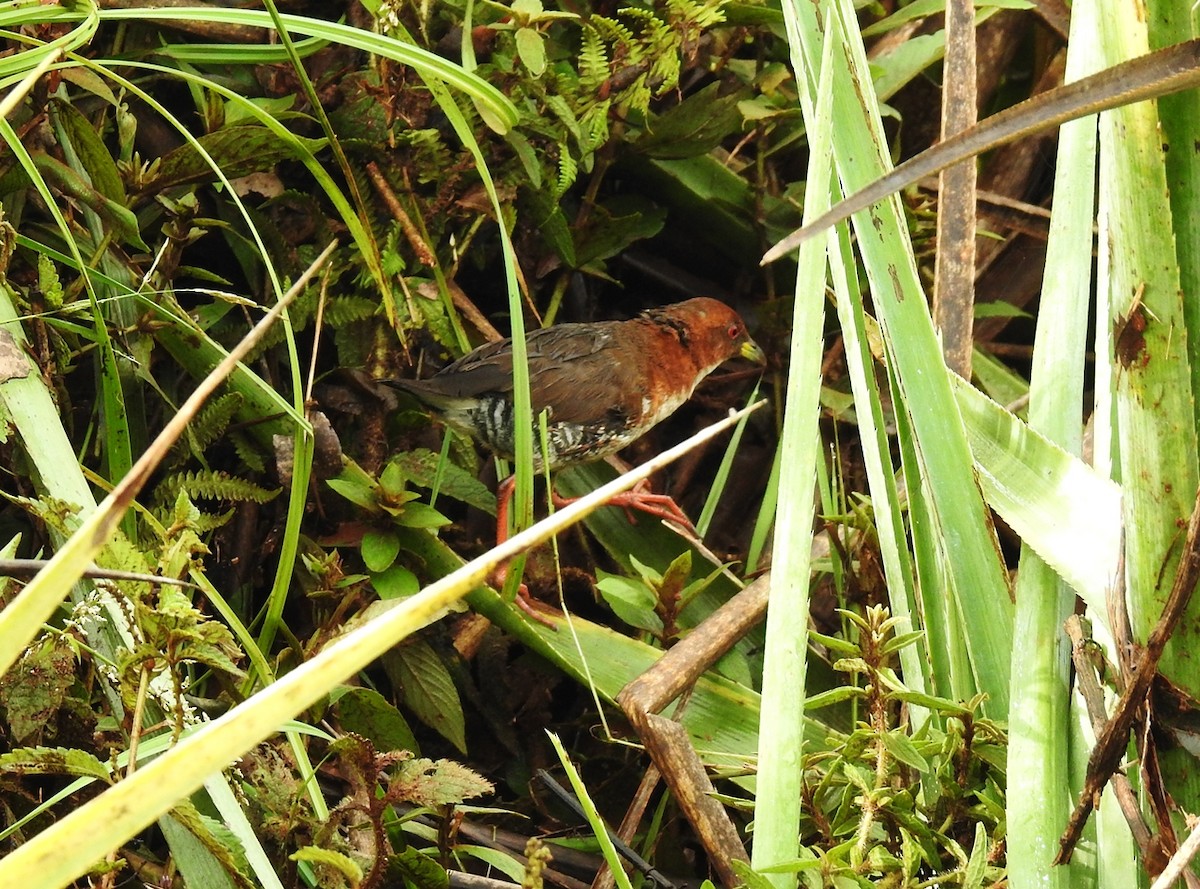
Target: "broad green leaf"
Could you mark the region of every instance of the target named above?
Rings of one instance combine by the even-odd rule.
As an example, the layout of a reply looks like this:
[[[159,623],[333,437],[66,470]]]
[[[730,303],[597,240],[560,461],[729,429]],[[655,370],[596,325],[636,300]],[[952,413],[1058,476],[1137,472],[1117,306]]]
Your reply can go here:
[[[105,145],[88,119],[69,102],[57,100],[52,103],[57,121],[68,134],[73,149],[94,187],[108,199],[123,206],[126,201],[125,189],[111,152]]]
[[[356,733],[371,741],[378,752],[385,752],[406,750],[419,755],[420,749],[409,725],[397,708],[380,693],[371,688],[344,688],[334,699],[334,708],[341,728],[345,731]]]
[[[440,455],[430,450],[421,448],[399,454],[393,458],[390,465],[396,465],[410,482],[423,488],[433,489],[435,485],[439,493],[448,496],[493,515],[496,511],[496,498],[489,488],[475,476],[452,462],[442,460]]]
[[[185,802],[157,821],[170,848],[172,860],[189,885],[201,885],[215,889],[236,889],[247,881],[246,861],[239,844],[220,821],[203,816],[192,804]]]
[[[234,178],[270,168],[277,163],[297,159],[294,145],[279,139],[271,130],[259,125],[245,124],[225,127],[212,133],[199,136],[198,141],[216,163],[227,178]],[[154,178],[143,185],[143,192],[151,193],[187,184],[218,182],[218,177],[209,163],[190,142],[163,156]],[[314,155],[324,147],[324,139],[310,139],[297,137],[298,142]]]
[[[16,776],[27,775],[73,775],[79,777],[86,777],[108,782],[110,773],[107,767],[91,754],[78,749],[35,747],[31,748],[18,748],[0,755],[0,773]]]
[[[1104,620],[1106,593],[1115,578],[1121,538],[1121,492],[1119,487],[1033,430],[959,378],[953,376],[956,397],[971,444],[972,454],[988,502],[1036,553],[1075,589],[1091,608],[1096,619]]]
[[[3,707],[7,721],[15,740],[19,743],[27,742],[57,715],[75,678],[75,650],[67,639],[55,634],[45,636],[27,651],[25,655],[6,673],[0,677],[0,703]]]
[[[411,639],[389,651],[383,660],[384,667],[393,681],[401,690],[404,704],[424,723],[441,734],[462,752],[466,753],[465,721],[459,695],[448,669],[430,645],[418,639]]]
[[[731,91],[724,82],[715,82],[690,95],[678,104],[653,118],[652,122],[633,144],[634,150],[647,156],[662,159],[677,159],[702,155],[713,149],[731,132],[737,131],[742,113],[738,107],[740,101],[749,99],[751,94],[747,88]]]
[[[122,204],[107,197],[77,172],[56,159],[40,152],[32,155],[38,171],[59,189],[91,210],[111,225],[121,241],[149,252],[149,248],[142,240],[136,215]]]

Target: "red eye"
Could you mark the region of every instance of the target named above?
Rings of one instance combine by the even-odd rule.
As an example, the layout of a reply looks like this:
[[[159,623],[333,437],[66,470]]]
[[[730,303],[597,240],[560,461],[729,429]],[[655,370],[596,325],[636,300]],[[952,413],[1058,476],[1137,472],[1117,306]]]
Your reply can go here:
[[[728,336],[732,339],[737,339],[740,335],[741,331],[739,325],[730,325],[727,331]]]

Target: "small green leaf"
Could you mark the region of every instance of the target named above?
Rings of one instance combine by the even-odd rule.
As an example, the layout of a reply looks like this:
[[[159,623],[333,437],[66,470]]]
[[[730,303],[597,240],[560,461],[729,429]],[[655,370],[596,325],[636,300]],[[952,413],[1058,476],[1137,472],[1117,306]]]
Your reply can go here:
[[[848,700],[852,698],[863,699],[866,694],[864,689],[852,686],[840,686],[808,697],[805,702],[805,709],[811,711]]]
[[[907,736],[901,732],[886,732],[881,736],[886,749],[895,759],[923,773],[928,772],[930,767],[926,759],[920,754]]]
[[[653,592],[643,583],[617,575],[611,575],[599,570],[600,578],[596,585],[597,590],[619,619],[628,625],[655,633],[660,633],[663,629],[662,623],[654,609],[656,602]]]
[[[361,868],[355,861],[348,856],[338,852],[314,846],[306,846],[298,850],[288,858],[293,861],[323,864],[334,869],[350,880],[352,885],[359,885],[365,876]]]
[[[373,574],[371,580],[376,591],[382,600],[393,600],[407,598],[420,591],[420,581],[413,572],[399,565],[393,565],[385,570]]]
[[[339,478],[326,480],[327,485],[337,493],[355,505],[374,512],[378,510],[378,504],[375,497],[375,489],[367,485]]]
[[[882,653],[889,654],[900,650],[910,645],[914,645],[925,637],[925,631],[915,631],[908,633],[899,635],[889,640],[881,647]]]
[[[834,652],[842,654],[857,655],[860,650],[858,646],[852,642],[836,637],[831,636],[810,630],[809,635],[812,640],[817,642]]]
[[[533,28],[524,27],[517,30],[515,36],[517,51],[522,62],[534,77],[540,77],[545,71],[547,62],[545,48],[541,34]]]
[[[1002,300],[989,301],[975,304],[975,318],[990,318],[994,317],[1007,318],[1031,318],[1030,314],[1019,307]]]
[[[541,164],[533,147],[527,138],[517,130],[511,130],[504,136],[521,162],[523,171],[528,180],[528,186],[535,190],[540,189],[543,177]]]
[[[975,835],[971,855],[964,873],[962,886],[966,889],[979,889],[983,884],[986,871],[989,843],[986,829],[983,823],[975,822]]]
[[[411,528],[438,528],[450,524],[450,520],[429,505],[417,502],[410,502],[405,505],[398,518],[399,524]]]
[[[638,558],[631,554],[630,557],[630,563],[634,569],[648,586],[656,586],[662,583],[662,575],[655,569],[639,560]]]
[[[870,674],[872,671],[863,658],[859,657],[852,657],[839,659],[833,663],[833,669],[840,672]]]
[[[959,716],[967,716],[971,714],[971,709],[959,703],[950,700],[916,692],[899,692],[892,695],[896,699],[912,705],[924,707],[944,715]]]
[[[390,530],[370,530],[364,535],[360,548],[365,565],[372,573],[381,572],[392,566],[399,552],[400,545],[399,540],[395,533]]]
[[[391,461],[384,469],[379,477],[379,483],[385,494],[390,497],[399,497],[405,493],[406,474],[396,461]]]
[[[661,587],[668,590],[681,589],[686,583],[692,568],[692,552],[689,548],[685,550],[673,560],[664,573]]]

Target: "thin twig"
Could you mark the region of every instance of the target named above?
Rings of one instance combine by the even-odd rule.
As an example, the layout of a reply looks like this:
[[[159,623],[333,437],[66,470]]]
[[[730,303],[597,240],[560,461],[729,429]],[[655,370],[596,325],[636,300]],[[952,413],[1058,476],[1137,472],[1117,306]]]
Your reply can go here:
[[[1072,615],[1066,622],[1066,632],[1072,643],[1071,657],[1076,671],[1076,686],[1084,701],[1091,722],[1094,735],[1098,738],[1102,736],[1109,721],[1104,701],[1104,691],[1096,674],[1095,666],[1089,652],[1097,650],[1090,640],[1090,632],[1084,629],[1083,620],[1079,615]],[[1130,781],[1124,773],[1118,771],[1113,774],[1111,781],[1115,797],[1144,861],[1149,860],[1152,853],[1152,832],[1142,816],[1140,806]]]
[[[1200,850],[1200,818],[1192,825],[1192,830],[1155,881],[1150,889],[1168,889],[1185,871],[1192,860]]]

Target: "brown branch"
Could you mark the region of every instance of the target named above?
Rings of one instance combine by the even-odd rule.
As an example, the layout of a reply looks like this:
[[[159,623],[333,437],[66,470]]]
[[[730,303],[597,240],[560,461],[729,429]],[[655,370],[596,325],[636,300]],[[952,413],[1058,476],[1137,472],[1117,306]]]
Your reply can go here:
[[[1066,622],[1066,632],[1072,643],[1071,657],[1076,671],[1076,686],[1084,701],[1092,726],[1093,731],[1097,738],[1103,735],[1109,722],[1104,702],[1104,691],[1099,681],[1092,653],[1095,649],[1079,615],[1072,615]],[[1153,857],[1152,834],[1142,815],[1136,795],[1128,778],[1124,773],[1117,772],[1112,775],[1112,784],[1117,803],[1142,854],[1143,861],[1149,860]]]
[[[1200,577],[1200,497],[1198,497],[1189,520],[1184,548],[1172,587],[1159,619],[1149,635],[1146,645],[1137,662],[1130,682],[1119,701],[1112,717],[1091,753],[1085,785],[1079,801],[1060,840],[1060,849],[1054,863],[1061,864],[1068,861],[1103,788],[1117,769],[1139,709],[1145,704],[1165,647],[1187,607]]]

